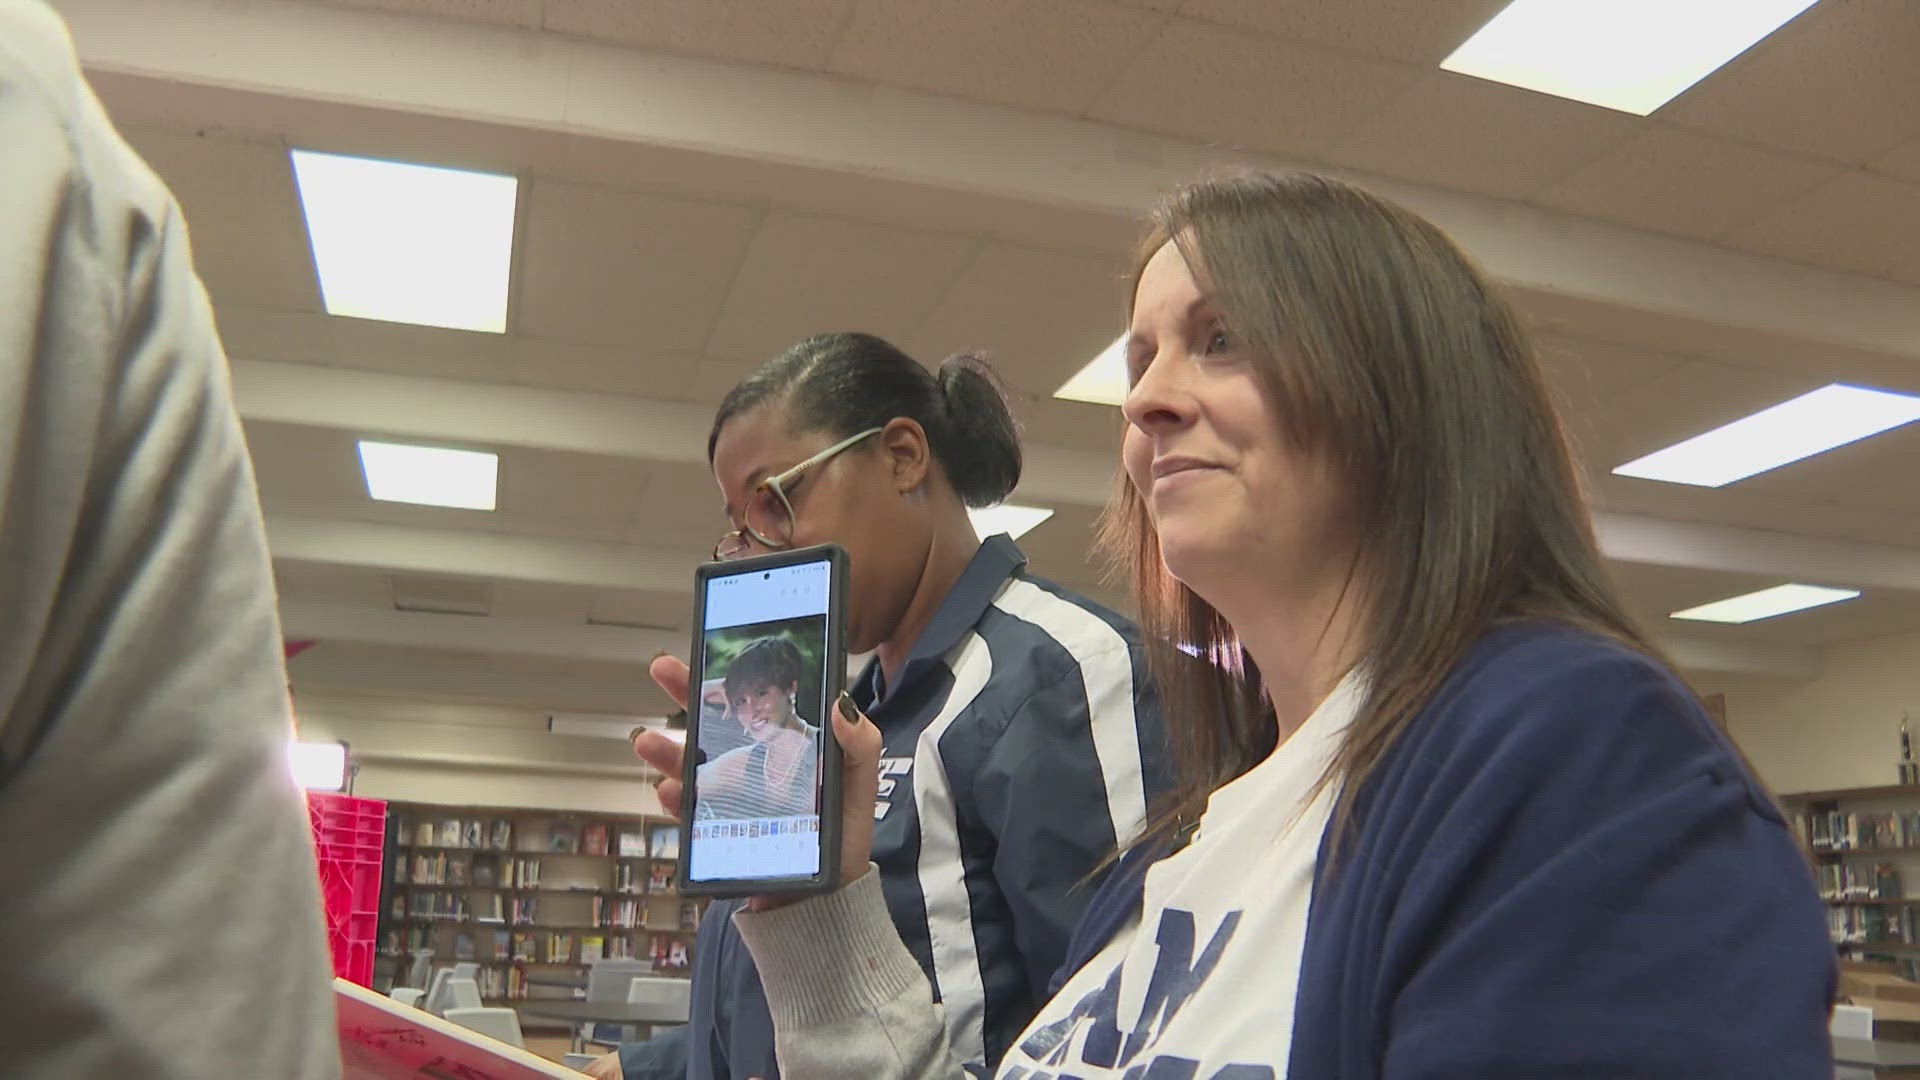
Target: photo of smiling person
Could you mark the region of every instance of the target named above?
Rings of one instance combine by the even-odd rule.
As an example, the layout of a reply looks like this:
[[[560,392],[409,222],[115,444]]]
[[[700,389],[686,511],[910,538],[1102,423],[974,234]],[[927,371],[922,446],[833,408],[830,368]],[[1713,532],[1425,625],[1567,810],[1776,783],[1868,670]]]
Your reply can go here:
[[[802,713],[815,707],[817,694],[802,694],[804,686],[817,686],[817,674],[810,681],[808,660],[789,632],[766,633],[765,625],[726,665],[702,708],[702,744],[712,748],[737,744],[708,758],[697,770],[700,819],[736,819],[799,816],[816,812],[819,725]],[[796,621],[818,625],[815,635],[799,635],[809,642],[824,632],[824,620],[817,617]],[[708,641],[709,655],[727,647],[722,631]]]

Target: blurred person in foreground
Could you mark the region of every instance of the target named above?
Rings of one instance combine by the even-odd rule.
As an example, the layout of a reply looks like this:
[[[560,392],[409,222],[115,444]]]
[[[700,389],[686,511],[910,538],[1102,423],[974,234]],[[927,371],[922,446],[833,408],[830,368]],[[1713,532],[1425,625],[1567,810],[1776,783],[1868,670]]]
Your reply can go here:
[[[8,886],[0,892],[0,1073],[12,1080],[282,1078],[325,1080],[341,1075],[313,845],[286,759],[291,723],[271,576],[253,480],[208,302],[192,268],[181,212],[163,185],[117,135],[84,82],[63,24],[38,0],[0,0],[0,861]]]

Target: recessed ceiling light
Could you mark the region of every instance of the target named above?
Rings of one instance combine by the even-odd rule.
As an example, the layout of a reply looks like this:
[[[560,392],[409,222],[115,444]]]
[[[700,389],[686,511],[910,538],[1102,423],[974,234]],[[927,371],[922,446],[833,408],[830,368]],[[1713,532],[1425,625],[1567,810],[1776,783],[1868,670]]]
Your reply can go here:
[[[297,150],[291,154],[326,311],[335,315],[448,328],[499,333],[505,331],[517,182],[516,177]]]
[[[1670,617],[1676,619],[1733,624],[1747,623],[1788,613],[1852,599],[1860,595],[1859,591],[1795,584],[1786,584],[1675,612]]]
[[[1813,5],[1814,0],[1514,0],[1440,64],[1444,69],[1645,117]]]
[[[1709,487],[1719,487],[1920,419],[1920,397],[1833,383],[1615,468],[1616,475]]]
[[[977,535],[983,538],[1002,533],[1017,539],[1055,514],[1052,509],[1004,503],[988,507],[970,509],[969,514]]]
[[[304,789],[322,791],[343,791],[348,785],[348,744],[344,742],[295,742],[288,743],[289,765],[296,784]]]
[[[386,443],[362,440],[358,445],[369,495],[374,500],[489,511],[495,510],[498,457],[492,453]]]
[[[1055,398],[1116,406],[1123,404],[1129,390],[1126,372],[1126,350],[1127,334],[1123,334],[1053,393]]]

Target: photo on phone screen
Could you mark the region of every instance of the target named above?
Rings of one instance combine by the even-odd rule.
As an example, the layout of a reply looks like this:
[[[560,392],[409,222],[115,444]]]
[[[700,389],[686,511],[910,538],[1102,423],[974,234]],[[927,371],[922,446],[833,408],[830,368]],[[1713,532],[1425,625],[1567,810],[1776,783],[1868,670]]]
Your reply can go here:
[[[824,559],[703,576],[696,745],[684,883],[691,886],[747,881],[810,879],[822,873],[822,796],[830,693],[837,693],[829,613],[834,563]]]

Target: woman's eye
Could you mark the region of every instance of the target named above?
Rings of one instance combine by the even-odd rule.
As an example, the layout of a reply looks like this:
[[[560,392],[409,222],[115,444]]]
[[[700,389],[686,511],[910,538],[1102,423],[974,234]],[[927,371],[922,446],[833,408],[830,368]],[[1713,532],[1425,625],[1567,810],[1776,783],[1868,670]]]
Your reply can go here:
[[[1225,329],[1217,327],[1210,331],[1206,344],[1205,351],[1209,355],[1227,352],[1231,347],[1231,341]]]

